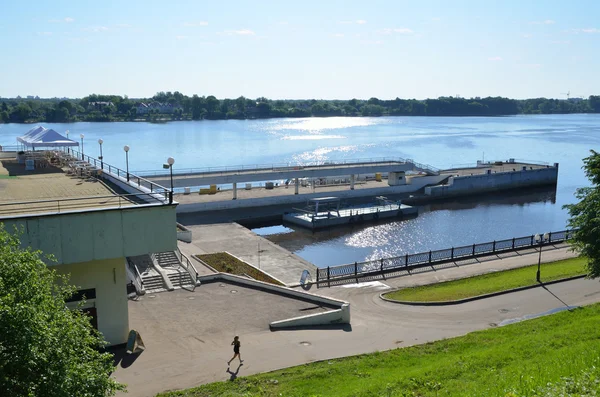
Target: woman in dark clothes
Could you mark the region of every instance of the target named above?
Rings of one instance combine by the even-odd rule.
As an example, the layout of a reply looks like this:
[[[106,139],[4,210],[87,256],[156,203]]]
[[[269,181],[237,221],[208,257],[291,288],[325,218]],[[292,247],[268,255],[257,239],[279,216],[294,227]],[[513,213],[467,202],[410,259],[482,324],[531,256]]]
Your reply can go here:
[[[235,335],[233,342],[230,344],[234,346],[233,351],[234,349],[234,355],[228,362],[228,366],[232,362],[237,356],[240,362],[240,365],[243,365],[243,361],[241,358],[240,352],[240,348],[241,344],[239,340],[239,336]]]

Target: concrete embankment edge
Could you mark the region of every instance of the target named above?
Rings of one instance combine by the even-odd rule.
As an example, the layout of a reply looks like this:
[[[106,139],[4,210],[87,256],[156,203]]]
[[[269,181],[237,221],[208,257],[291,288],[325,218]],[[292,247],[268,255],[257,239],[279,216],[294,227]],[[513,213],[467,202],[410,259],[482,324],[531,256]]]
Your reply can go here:
[[[344,301],[292,289],[242,277],[225,273],[217,273],[212,275],[200,276],[199,279],[201,283],[214,282],[220,280],[228,281],[252,288],[258,289],[289,297],[326,305],[335,309],[319,313],[296,317],[272,322],[269,324],[272,329],[280,329],[302,327],[307,326],[341,324],[350,324],[350,304]]]
[[[527,286],[506,290],[496,292],[488,294],[480,295],[459,300],[436,302],[426,302],[404,301],[400,301],[387,298],[383,295],[402,289],[407,289],[405,288],[401,288],[390,291],[387,291],[379,295],[380,299],[391,303],[415,306],[440,306],[455,305],[502,295],[550,285],[585,278],[587,275],[578,275],[580,276],[575,276],[551,281],[539,284],[535,284]]]

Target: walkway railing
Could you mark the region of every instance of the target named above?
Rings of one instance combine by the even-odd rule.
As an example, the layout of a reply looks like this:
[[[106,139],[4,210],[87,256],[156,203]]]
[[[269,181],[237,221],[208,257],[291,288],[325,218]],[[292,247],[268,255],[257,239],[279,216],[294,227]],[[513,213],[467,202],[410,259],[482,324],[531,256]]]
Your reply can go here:
[[[0,145],[0,152],[17,152],[20,150],[19,146],[15,145]]]
[[[148,193],[146,194],[141,193],[139,194],[132,194],[101,196],[88,196],[86,197],[44,200],[0,203],[0,217],[9,216],[15,216],[32,213],[60,213],[81,211],[91,209],[114,208],[120,208],[129,207],[137,205],[141,202],[148,204],[156,203],[165,204],[162,200],[157,199],[156,195]]]
[[[574,231],[565,230],[561,231],[548,233],[549,239],[541,243],[535,242],[535,235],[519,237],[508,239],[445,249],[418,253],[382,259],[317,269],[317,284],[347,279],[357,279],[365,276],[381,274],[404,270],[409,271],[442,263],[475,258],[487,255],[513,251],[519,249],[538,247],[563,242],[569,239]]]
[[[223,174],[238,171],[242,171],[246,172],[253,171],[257,172],[278,171],[287,171],[300,170],[308,168],[349,167],[359,165],[371,165],[397,163],[411,163],[417,168],[437,174],[440,170],[430,165],[419,163],[411,159],[381,157],[383,158],[362,158],[356,159],[334,160],[316,164],[299,164],[285,163],[263,164],[239,165],[211,167],[179,169],[174,170],[174,175],[198,174]],[[144,171],[133,171],[137,174],[152,177],[169,175],[169,170],[148,170]]]
[[[148,180],[131,172],[128,172],[117,167],[111,165],[99,159],[87,155],[71,148],[67,148],[66,151],[76,158],[85,161],[94,166],[116,176],[127,180],[131,184],[136,185],[140,188],[143,187],[149,190],[153,194],[157,194],[164,197],[165,202],[169,201],[171,197],[171,193],[170,189],[164,187],[154,182]]]
[[[187,271],[189,274],[192,280],[194,285],[193,288],[195,289],[199,275],[195,267],[186,255],[185,255],[177,248],[175,252],[175,253],[181,264]]]
[[[127,260],[128,267],[133,277],[133,283],[136,289],[136,293],[139,295],[144,295],[146,291],[145,292],[144,282],[142,278],[138,268],[136,264],[132,262],[129,258],[125,259]]]

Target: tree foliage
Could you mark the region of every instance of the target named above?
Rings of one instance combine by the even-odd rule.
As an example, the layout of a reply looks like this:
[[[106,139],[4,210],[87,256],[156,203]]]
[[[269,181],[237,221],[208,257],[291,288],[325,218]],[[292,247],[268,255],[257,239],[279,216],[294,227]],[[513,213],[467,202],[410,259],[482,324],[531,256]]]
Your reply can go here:
[[[75,287],[69,286],[67,277],[58,275],[44,264],[40,258],[41,252],[21,249],[18,238],[4,230],[0,223],[0,394],[15,397],[25,396],[29,397],[38,396],[50,397],[67,396],[101,396],[112,395],[124,387],[109,377],[114,369],[112,355],[98,350],[105,344],[99,334],[93,329],[87,316],[79,310],[68,310],[64,301],[74,293]]]
[[[575,195],[579,201],[579,203],[566,205],[563,207],[567,209],[570,215],[568,226],[570,228],[577,229],[573,235],[572,242],[575,248],[584,256],[588,259],[588,269],[590,277],[595,278],[600,276],[600,153],[591,149],[591,155],[583,160],[585,173],[593,185],[589,187],[578,188]]]
[[[263,97],[251,99],[242,96],[235,99],[218,99],[214,95],[200,96],[195,94],[191,97],[178,92],[162,91],[150,98],[131,99],[126,96],[92,94],[79,100],[63,99],[24,99],[20,98],[8,99],[0,99],[0,122],[22,123],[39,121],[56,122],[95,121],[128,121],[154,119],[190,120],[247,119],[288,117],[377,116],[500,116],[522,114],[600,113],[600,96],[591,96],[587,99],[578,98],[562,99],[537,98],[518,100],[501,97],[477,97],[473,98],[451,97],[443,97],[421,100],[396,98],[389,101],[373,97],[366,100],[353,99],[349,100],[273,100]],[[173,111],[166,114],[156,114],[148,116],[137,109],[141,102],[148,103],[156,102],[171,105]],[[99,103],[111,102],[113,106],[93,105]]]

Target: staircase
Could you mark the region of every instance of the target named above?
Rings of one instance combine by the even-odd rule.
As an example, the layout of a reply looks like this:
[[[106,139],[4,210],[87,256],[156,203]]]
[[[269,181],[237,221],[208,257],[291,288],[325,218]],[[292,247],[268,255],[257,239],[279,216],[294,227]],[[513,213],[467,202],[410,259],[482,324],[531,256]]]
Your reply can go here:
[[[145,292],[158,292],[166,290],[162,276],[156,270],[153,265],[150,255],[140,255],[140,256],[127,257],[128,264],[134,275],[139,274]]]
[[[142,275],[143,285],[147,292],[161,292],[166,290],[162,277],[159,275],[145,275],[147,276]]]
[[[154,254],[157,264],[163,268],[179,268],[181,265],[179,259],[173,251],[169,251],[167,252],[162,252]]]
[[[183,267],[178,257],[174,251],[155,253],[154,257],[157,264],[166,271],[167,275],[174,288],[195,289],[195,285],[193,280],[186,268]]]
[[[413,170],[416,171],[425,172],[427,176],[428,175],[439,175],[440,170],[439,169],[428,164],[424,164],[416,162],[412,159],[406,159],[405,161],[412,164],[413,166]]]
[[[177,273],[169,273],[168,276],[174,288],[188,288],[193,287],[194,284],[192,279],[188,272],[184,270]]]

